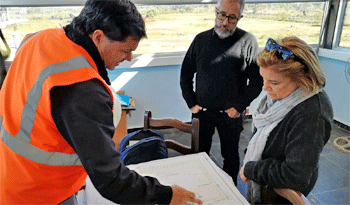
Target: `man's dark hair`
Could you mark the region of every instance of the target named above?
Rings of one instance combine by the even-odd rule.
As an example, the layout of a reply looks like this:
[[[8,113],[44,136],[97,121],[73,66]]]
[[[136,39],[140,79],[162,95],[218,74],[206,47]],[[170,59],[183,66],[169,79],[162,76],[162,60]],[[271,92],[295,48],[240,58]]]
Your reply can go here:
[[[88,0],[86,3],[79,16],[75,17],[71,23],[73,29],[83,35],[88,35],[98,29],[103,31],[106,36],[112,40],[121,41],[125,41],[127,37],[131,37],[135,40],[139,40],[145,36],[146,38],[145,23],[141,15],[137,10],[135,5],[128,0]]]

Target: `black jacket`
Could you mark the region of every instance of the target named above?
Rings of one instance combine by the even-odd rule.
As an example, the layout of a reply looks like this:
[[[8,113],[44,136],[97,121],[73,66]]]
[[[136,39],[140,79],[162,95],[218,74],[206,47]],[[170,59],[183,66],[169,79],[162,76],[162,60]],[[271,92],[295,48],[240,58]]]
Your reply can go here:
[[[254,181],[263,186],[268,185],[274,188],[291,188],[301,192],[306,196],[313,188],[316,182],[318,174],[318,161],[323,148],[329,139],[331,131],[333,118],[333,113],[331,104],[327,95],[324,91],[301,103],[292,109],[278,125],[273,129],[268,137],[264,151],[263,151],[261,160],[255,161],[247,162],[244,169],[244,175],[249,179]]]

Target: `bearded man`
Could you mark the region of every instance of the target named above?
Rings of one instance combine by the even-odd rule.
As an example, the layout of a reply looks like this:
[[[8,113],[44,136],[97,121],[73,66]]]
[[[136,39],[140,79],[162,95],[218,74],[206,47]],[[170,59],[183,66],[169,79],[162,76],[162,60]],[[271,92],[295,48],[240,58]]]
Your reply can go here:
[[[219,134],[221,147],[221,153],[224,159],[223,170],[229,174],[232,178],[234,183],[237,185],[237,176],[240,165],[238,149],[240,134],[243,129],[242,122],[242,113],[246,108],[260,93],[262,89],[263,81],[259,73],[259,68],[256,63],[256,58],[258,51],[258,44],[256,38],[252,34],[237,27],[239,20],[243,17],[242,13],[244,9],[245,0],[219,0],[215,9],[215,27],[201,33],[196,36],[189,48],[184,59],[181,70],[180,83],[182,94],[188,106],[192,113],[192,117],[199,118],[200,122],[199,143],[199,151],[204,151],[209,155],[212,142],[212,138],[216,127]],[[196,86],[194,90],[194,76],[196,73]]]

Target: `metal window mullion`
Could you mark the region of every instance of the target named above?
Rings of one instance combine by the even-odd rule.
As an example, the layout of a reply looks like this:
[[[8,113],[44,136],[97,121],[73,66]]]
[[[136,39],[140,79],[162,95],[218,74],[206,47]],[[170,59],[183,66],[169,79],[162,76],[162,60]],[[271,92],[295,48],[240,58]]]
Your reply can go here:
[[[339,10],[339,0],[330,0],[325,4],[324,14],[321,27],[320,34],[320,38],[319,42],[320,48],[332,49],[334,39],[335,35],[335,30],[337,18]]]
[[[324,6],[323,15],[320,29],[319,40],[316,50],[317,55],[319,53],[319,49],[324,47],[325,32],[327,28],[326,25],[329,21],[328,19],[329,19],[331,4],[331,0],[329,1],[327,1]]]
[[[343,27],[346,11],[348,0],[341,0],[339,7],[339,11],[338,12],[336,25],[335,30],[335,36],[333,42],[332,48],[340,47],[339,46],[341,38],[341,34],[342,34]]]

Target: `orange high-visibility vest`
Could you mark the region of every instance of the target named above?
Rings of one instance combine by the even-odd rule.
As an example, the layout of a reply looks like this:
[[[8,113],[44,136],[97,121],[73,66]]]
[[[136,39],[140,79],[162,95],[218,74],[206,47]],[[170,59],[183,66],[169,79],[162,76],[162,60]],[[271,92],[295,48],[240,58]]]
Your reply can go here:
[[[60,134],[52,118],[51,111],[50,90],[55,86],[64,86],[89,80],[95,78],[101,81],[112,96],[111,91],[98,72],[97,67],[90,55],[80,46],[72,42],[65,34],[64,29],[49,29],[31,35],[24,39],[10,68],[0,93],[0,130],[1,134],[0,147],[0,204],[56,204],[61,202],[74,194],[82,187],[87,175],[78,156],[73,149]]]

